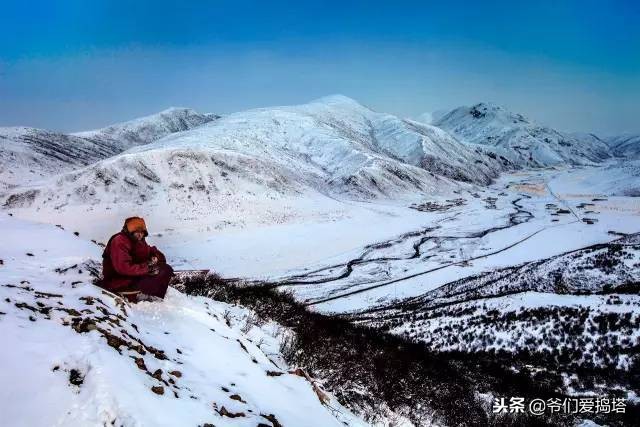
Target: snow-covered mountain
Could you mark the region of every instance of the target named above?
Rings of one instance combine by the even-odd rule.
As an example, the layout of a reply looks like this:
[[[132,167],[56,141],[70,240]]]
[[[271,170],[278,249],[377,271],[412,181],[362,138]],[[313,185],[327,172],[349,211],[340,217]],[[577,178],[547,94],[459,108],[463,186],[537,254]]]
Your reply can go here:
[[[28,127],[11,127],[7,128],[0,128],[0,189],[22,185],[32,181],[87,165],[104,158],[114,155],[121,151],[111,143],[99,140],[90,140],[80,137]]]
[[[494,104],[480,103],[473,106],[456,108],[434,122],[435,125],[451,133],[463,142],[492,146],[502,155],[521,167],[543,167],[562,164],[575,165],[590,165],[611,157],[611,151],[605,142],[597,138],[579,138],[538,124],[520,114],[514,113]]]
[[[68,134],[27,127],[10,127],[0,128],[0,190],[29,183],[56,174],[67,172],[115,155],[135,145],[147,144],[172,133],[187,130],[219,118],[212,114],[201,114],[189,109],[171,108],[160,113],[119,124],[113,125],[103,129],[73,134]]]
[[[333,95],[304,105],[258,109],[236,113],[205,124],[189,131],[173,133],[153,143],[142,145],[79,170],[67,173],[45,183],[7,193],[4,206],[10,208],[28,208],[60,215],[73,206],[82,207],[141,205],[172,215],[172,220],[233,211],[268,212],[265,203],[276,205],[280,211],[290,203],[285,200],[311,194],[352,198],[401,198],[407,195],[444,193],[467,183],[486,184],[505,167],[503,162],[483,152],[481,148],[462,144],[440,129],[371,110],[346,97]]]
[[[173,133],[185,131],[220,118],[220,116],[209,113],[199,113],[192,109],[172,107],[159,113],[116,124],[100,129],[76,133],[74,135],[94,141],[99,141],[111,144],[123,151],[134,146],[146,144],[155,141]]]
[[[613,152],[616,156],[631,159],[640,159],[640,135],[636,134],[626,134],[606,139]]]
[[[415,117],[415,121],[417,121],[426,124],[432,124],[441,118],[450,111],[447,110],[438,110],[431,112],[425,112]]]
[[[501,396],[628,395],[630,420],[637,411],[637,390],[630,375],[640,362],[633,350],[640,336],[637,289],[640,248],[637,196],[640,160],[618,160],[591,167],[525,170],[529,167],[597,164],[612,153],[600,138],[589,134],[568,135],[534,124],[522,116],[483,104],[441,117],[442,127],[373,111],[344,96],[330,96],[302,105],[254,109],[219,118],[177,109],[100,130],[70,135],[20,128],[3,129],[0,198],[0,335],[7,350],[0,353],[0,382],[12,387],[0,387],[3,417],[12,425],[34,425],[44,420],[54,425],[358,425],[362,423],[348,408],[374,425],[491,424],[490,403]],[[161,248],[175,269],[210,268],[225,278],[240,277],[239,285],[262,284],[270,292],[285,290],[289,305],[253,292],[234,300],[232,288],[212,293],[235,280],[201,281],[202,293],[178,285],[163,302],[131,304],[90,284],[99,268],[101,244],[131,215],[142,215],[149,226],[151,243]],[[300,334],[309,325],[288,314],[303,312],[314,318],[324,312],[392,332],[396,337],[368,328],[363,336],[317,321],[323,330],[339,330],[334,339],[320,341],[317,334]],[[411,354],[413,342],[388,340],[404,335],[427,344],[430,354]],[[275,307],[284,317],[259,317],[264,306]],[[583,368],[603,368],[596,382]],[[622,425],[612,417],[593,419],[603,424]],[[512,425],[530,425],[527,419],[513,419]],[[304,341],[304,352],[289,343]],[[255,311],[241,307],[256,300]],[[491,182],[500,172],[515,170]],[[469,409],[458,417],[460,404]]]

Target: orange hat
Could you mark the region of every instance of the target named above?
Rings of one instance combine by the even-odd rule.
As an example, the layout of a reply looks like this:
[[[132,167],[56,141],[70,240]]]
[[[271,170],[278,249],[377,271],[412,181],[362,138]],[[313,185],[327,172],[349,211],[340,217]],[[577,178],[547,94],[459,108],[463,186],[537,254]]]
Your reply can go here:
[[[137,217],[130,217],[125,220],[124,228],[130,233],[138,232],[143,232],[146,238],[148,234],[145,222],[143,218]]]

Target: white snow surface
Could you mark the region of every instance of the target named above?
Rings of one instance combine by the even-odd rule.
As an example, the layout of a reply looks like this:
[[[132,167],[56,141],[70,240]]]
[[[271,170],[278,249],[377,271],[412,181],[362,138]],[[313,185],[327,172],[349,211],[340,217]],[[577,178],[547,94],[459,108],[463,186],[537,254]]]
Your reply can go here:
[[[496,148],[498,153],[506,157],[514,163],[523,167],[543,167],[566,164],[573,165],[591,165],[611,157],[611,150],[605,142],[598,138],[581,138],[540,125],[520,114],[511,112],[500,106],[489,103],[480,103],[470,107],[460,107],[451,111],[437,120],[433,124],[451,133],[463,142],[487,145]]]
[[[159,113],[127,122],[113,125],[99,130],[68,134],[27,127],[0,127],[0,190],[23,185],[76,169],[115,155],[133,146],[149,143],[173,133],[188,130],[219,118],[215,114],[200,114],[191,109],[179,108],[171,108]]]
[[[170,288],[165,301],[128,304],[92,285],[86,267],[101,254],[99,247],[57,227],[18,220],[2,214],[0,221],[3,244],[0,252],[0,335],[4,341],[0,357],[0,395],[3,425],[117,425],[138,426],[161,425],[199,425],[254,426],[259,423],[272,424],[263,415],[273,415],[283,425],[327,426],[336,425],[366,425],[330,396],[326,404],[321,403],[310,382],[303,377],[293,374],[280,355],[278,337],[284,333],[276,324],[251,324],[251,311],[200,297],[188,297]],[[81,333],[74,329],[74,318],[91,319],[96,327]],[[111,345],[106,340],[110,334],[129,344]],[[223,406],[230,413],[244,415],[233,418],[221,414]],[[162,387],[163,395],[152,392],[151,387]],[[76,371],[82,383],[71,381]]]
[[[43,218],[52,223],[84,225],[75,219],[92,215],[91,230],[99,217],[103,224],[119,222],[131,211],[149,217],[159,230],[174,229],[204,231],[246,227],[251,224],[270,225],[343,217],[353,201],[407,203],[426,197],[438,197],[459,188],[469,188],[473,183],[487,184],[504,166],[477,148],[460,143],[441,129],[372,111],[344,96],[332,96],[299,106],[268,108],[235,113],[185,132],[178,132],[152,143],[135,147],[123,153],[47,180],[13,189],[0,196],[5,208],[15,210],[16,215],[36,220]],[[109,236],[95,235],[91,236],[101,240]]]
[[[52,425],[120,423],[128,425],[182,424],[251,425],[268,421],[259,414],[273,414],[284,425],[362,424],[332,398],[329,406],[322,406],[307,380],[292,374],[278,353],[278,325],[255,326],[243,333],[250,311],[171,290],[163,303],[122,304],[89,283],[86,267],[100,258],[101,248],[88,240],[103,242],[120,229],[124,218],[138,214],[147,220],[151,243],[161,248],[175,268],[211,268],[224,276],[276,281],[304,277],[312,282],[291,284],[285,288],[320,312],[351,313],[406,298],[414,298],[459,279],[609,241],[640,229],[639,166],[637,160],[608,160],[615,147],[590,134],[568,135],[536,124],[522,116],[488,104],[455,110],[438,120],[438,127],[373,111],[344,96],[331,96],[302,105],[267,108],[240,112],[165,134],[170,125],[146,118],[95,131],[66,135],[24,128],[1,128],[0,163],[0,233],[0,332],[8,349],[0,353],[0,381],[16,387],[0,389],[3,413],[13,425],[35,425],[44,419]],[[530,292],[494,300],[496,310],[552,306],[617,309],[601,296],[562,296]],[[119,354],[98,329],[78,334],[73,328],[71,308],[87,319],[100,306],[121,320],[117,329],[107,320],[98,321],[101,330],[165,351],[166,361],[121,346]],[[31,411],[20,397],[28,395],[44,403],[41,412]],[[160,380],[144,373],[130,356],[141,357],[151,374],[161,368]],[[79,387],[68,382],[72,369],[82,372],[85,381]],[[231,419],[218,414],[222,407],[246,416]],[[341,278],[349,260],[367,261],[353,265],[350,275]],[[426,212],[415,208],[420,204],[445,207]],[[164,395],[153,394],[150,387],[163,385]],[[266,376],[266,370],[282,371],[283,376]],[[130,135],[158,140],[143,143]],[[247,403],[230,399],[235,392]],[[162,382],[171,378],[180,389]],[[74,266],[62,274],[54,270]],[[169,376],[176,369],[182,376]]]
[[[616,156],[631,159],[640,159],[640,135],[636,134],[625,134],[612,137],[606,140]]]
[[[201,113],[189,108],[172,107],[158,113],[99,129],[74,133],[73,135],[93,140],[108,141],[116,145],[123,151],[134,146],[146,144],[157,140],[170,134],[188,130],[217,119],[221,116],[210,113]]]
[[[72,170],[118,153],[117,149],[111,145],[98,141],[92,141],[79,137],[40,129],[25,127],[0,127],[0,191],[26,184],[60,173]]]

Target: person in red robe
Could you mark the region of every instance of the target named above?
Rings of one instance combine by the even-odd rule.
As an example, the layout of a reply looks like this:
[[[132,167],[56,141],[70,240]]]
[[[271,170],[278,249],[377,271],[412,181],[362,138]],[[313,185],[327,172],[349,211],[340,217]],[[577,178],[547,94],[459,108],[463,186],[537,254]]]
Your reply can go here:
[[[155,247],[147,244],[145,239],[148,235],[147,229],[144,219],[139,217],[127,218],[121,231],[110,238],[103,253],[103,276],[102,287],[112,292],[130,295],[140,294],[164,299],[170,279],[173,275],[173,269],[167,264],[164,254]]]

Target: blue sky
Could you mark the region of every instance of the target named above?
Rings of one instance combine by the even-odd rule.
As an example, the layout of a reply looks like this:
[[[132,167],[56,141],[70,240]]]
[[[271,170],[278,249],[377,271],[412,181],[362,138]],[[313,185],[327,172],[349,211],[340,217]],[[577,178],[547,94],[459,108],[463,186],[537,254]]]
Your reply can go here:
[[[640,1],[546,1],[370,2],[135,1],[4,1],[0,21],[0,125],[27,125],[68,131],[92,128],[154,112],[173,105],[220,113],[263,106],[304,102],[327,94],[343,93],[375,109],[406,116],[483,101],[495,102],[560,129],[593,131],[601,133],[640,132]]]

